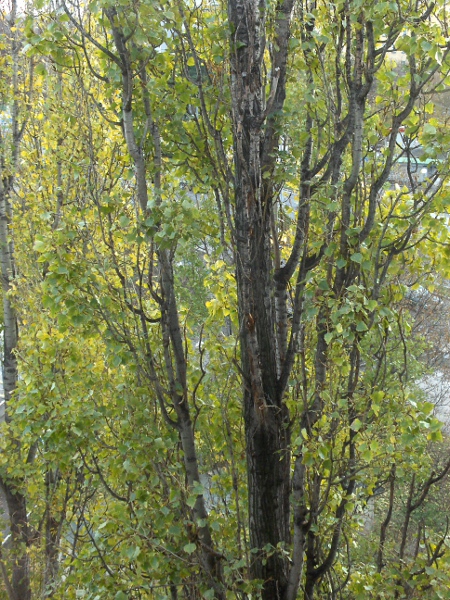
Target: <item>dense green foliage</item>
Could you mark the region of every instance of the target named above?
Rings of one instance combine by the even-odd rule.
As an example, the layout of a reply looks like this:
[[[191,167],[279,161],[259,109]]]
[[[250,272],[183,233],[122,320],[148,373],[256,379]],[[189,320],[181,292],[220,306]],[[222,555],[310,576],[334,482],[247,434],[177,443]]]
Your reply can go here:
[[[239,199],[246,173],[239,180],[247,130],[236,99],[237,56],[247,51],[233,25],[234,4],[176,2],[96,0],[90,3],[49,3],[39,0],[15,17],[2,14],[0,73],[5,85],[1,92],[1,221],[9,225],[0,241],[13,260],[9,268],[2,253],[5,340],[14,317],[17,374],[1,428],[0,480],[3,490],[27,501],[26,521],[3,543],[1,599],[15,600],[13,568],[25,555],[29,560],[29,598],[104,600],[268,598],[270,568],[288,573],[279,598],[369,600],[449,597],[450,563],[448,544],[448,441],[419,382],[429,372],[428,355],[445,352],[414,310],[414,293],[445,298],[448,269],[449,132],[445,110],[433,108],[439,93],[448,91],[449,49],[445,3],[352,1],[295,3],[287,39],[286,82],[269,70],[277,61],[281,4],[269,1],[263,10],[266,46],[261,59],[265,113],[260,125],[273,144],[253,181],[261,192],[256,207],[268,207],[267,239],[268,275],[278,284],[286,272],[284,313],[275,284],[265,292],[278,327],[267,332],[278,341],[276,357],[260,349],[258,368],[251,361],[251,337],[258,314],[243,310],[256,280],[246,288]],[[264,386],[272,370],[281,390],[279,432],[285,443],[274,464],[288,464],[289,532],[284,538],[254,548],[256,511],[248,496],[253,472],[245,394],[254,393],[259,368]],[[421,147],[420,164],[435,164],[420,181],[411,148]],[[267,395],[258,410],[266,424],[274,407]],[[408,157],[400,183],[389,175]],[[286,99],[276,108],[278,86],[285,85]],[[290,565],[300,565],[297,581]]]

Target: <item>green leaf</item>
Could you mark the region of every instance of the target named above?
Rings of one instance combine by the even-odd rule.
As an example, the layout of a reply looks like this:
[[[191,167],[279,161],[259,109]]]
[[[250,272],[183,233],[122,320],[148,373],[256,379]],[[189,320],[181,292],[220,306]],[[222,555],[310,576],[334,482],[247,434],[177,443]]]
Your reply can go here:
[[[361,253],[353,253],[350,258],[354,262],[361,264],[363,257]]]
[[[36,239],[35,243],[34,241],[33,249],[38,252],[43,252],[47,251],[47,243],[45,240],[41,239]]]
[[[314,464],[315,460],[315,458],[313,453],[309,451],[305,451],[303,457],[303,461],[302,461],[305,466],[311,466]]]
[[[328,283],[326,279],[323,279],[319,281],[318,285],[319,289],[324,290],[322,291],[327,291],[330,289]]]
[[[196,551],[196,544],[194,543],[189,543],[184,546],[183,549],[187,554],[191,554]]]
[[[424,125],[423,132],[424,134],[431,135],[435,135],[437,132],[436,127],[429,123],[427,123]]]
[[[367,306],[368,310],[371,311],[375,310],[377,308],[378,304],[379,303],[375,300],[369,300]]]
[[[356,432],[358,432],[361,428],[363,424],[362,423],[360,420],[361,419],[356,418],[352,423],[351,425],[351,429]]]
[[[192,493],[196,494],[201,495],[204,493],[204,489],[202,484],[198,482],[193,486],[192,491]]]
[[[333,338],[333,333],[331,332],[329,332],[325,334],[324,338],[326,343],[329,345]]]
[[[186,502],[189,507],[192,508],[194,507],[197,500],[197,495],[192,495],[187,498]]]
[[[365,322],[364,321],[360,321],[357,323],[356,330],[356,331],[360,332],[364,332],[368,330],[368,328]]]

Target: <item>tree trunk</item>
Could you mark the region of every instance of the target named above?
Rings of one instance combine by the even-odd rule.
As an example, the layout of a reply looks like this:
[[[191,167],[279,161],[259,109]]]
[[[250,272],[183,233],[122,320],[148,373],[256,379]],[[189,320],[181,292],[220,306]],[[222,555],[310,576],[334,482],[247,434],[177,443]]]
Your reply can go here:
[[[11,196],[18,167],[19,150],[25,123],[19,124],[19,57],[20,47],[16,23],[17,1],[12,0],[9,20],[11,49],[11,97],[11,142],[7,152],[7,145],[3,144],[2,153],[0,157],[0,263],[3,298],[3,340],[4,346],[2,368],[4,403],[1,413],[3,421],[9,422],[10,418],[8,411],[9,403],[17,385],[18,375],[17,361],[15,353],[18,340],[18,327],[15,311],[10,299],[11,281],[15,275],[14,252],[13,240],[10,234],[10,223],[12,215]],[[12,574],[11,581],[6,585],[13,600],[30,600],[31,596],[29,555],[27,550],[29,543],[27,510],[25,497],[20,490],[21,482],[9,478],[4,473],[0,473],[0,485],[8,511],[11,540],[9,551]]]
[[[8,405],[17,383],[17,362],[15,354],[18,338],[17,322],[15,314],[9,295],[11,284],[11,278],[14,273],[14,260],[9,232],[9,217],[11,210],[9,199],[9,190],[5,186],[9,180],[2,177],[0,171],[0,256],[3,298],[3,310],[4,320],[3,337],[4,344],[2,369],[4,397],[4,406],[3,419],[9,422]],[[28,544],[28,532],[26,502],[25,496],[19,491],[17,483],[9,479],[2,474],[0,478],[1,487],[8,510],[11,539],[12,577],[11,585],[16,599],[27,600],[31,598],[29,575],[29,558],[26,548]]]
[[[236,270],[239,312],[241,357],[244,382],[244,415],[246,438],[250,539],[251,547],[257,551],[251,564],[251,578],[264,581],[262,597],[269,600],[285,597],[289,566],[280,549],[290,541],[289,495],[290,491],[290,452],[289,413],[283,402],[283,387],[279,380],[284,352],[277,345],[276,314],[286,314],[285,310],[275,310],[270,228],[274,192],[271,180],[275,166],[278,136],[275,123],[276,113],[282,109],[285,96],[285,74],[291,3],[280,3],[277,8],[276,31],[269,96],[266,100],[263,64],[266,47],[266,24],[265,3],[252,0],[230,0],[228,6],[232,32],[231,48],[235,178],[235,221],[237,265]]]
[[[58,556],[60,543],[60,523],[55,517],[52,499],[60,479],[58,470],[48,469],[46,475],[45,483],[46,491],[45,538],[45,558],[44,575],[42,595],[43,598],[52,598],[55,592],[56,582],[59,566]]]
[[[31,600],[30,573],[30,563],[28,553],[29,538],[28,521],[25,498],[23,494],[15,490],[11,482],[5,485],[2,481],[2,486],[5,494],[10,518],[10,528],[12,541],[9,554],[9,558],[11,563],[12,573],[11,584],[14,595],[12,600]]]

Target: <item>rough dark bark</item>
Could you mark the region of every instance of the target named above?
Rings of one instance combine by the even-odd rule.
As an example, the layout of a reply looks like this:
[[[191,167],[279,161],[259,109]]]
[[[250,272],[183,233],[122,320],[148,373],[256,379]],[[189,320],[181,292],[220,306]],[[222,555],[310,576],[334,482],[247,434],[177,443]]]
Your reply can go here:
[[[278,3],[275,21],[275,38],[269,94],[266,99],[263,64],[266,47],[266,2],[231,0],[228,5],[231,28],[231,77],[234,133],[236,270],[238,294],[242,371],[244,378],[244,407],[249,503],[250,545],[258,551],[251,565],[251,578],[263,580],[263,599],[285,598],[289,569],[287,560],[278,549],[290,542],[290,449],[289,416],[279,378],[285,353],[285,332],[281,324],[276,336],[276,314],[273,302],[274,285],[272,271],[270,227],[275,194],[271,180],[275,164],[279,138],[276,125],[277,115],[283,107],[285,97],[287,48],[293,2]],[[283,288],[278,291],[277,315],[284,321],[286,317],[286,296]]]
[[[12,600],[31,600],[30,573],[30,564],[28,552],[29,542],[30,538],[29,533],[27,512],[25,496],[20,491],[16,490],[12,483],[2,481],[1,484],[6,498],[10,520],[11,543],[8,554],[8,560],[11,566],[12,575],[11,578],[11,587],[14,594]]]

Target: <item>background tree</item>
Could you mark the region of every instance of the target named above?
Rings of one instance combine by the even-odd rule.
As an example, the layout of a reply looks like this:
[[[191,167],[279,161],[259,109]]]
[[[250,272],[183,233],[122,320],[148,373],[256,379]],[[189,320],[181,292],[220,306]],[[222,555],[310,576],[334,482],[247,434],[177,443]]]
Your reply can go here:
[[[21,47],[20,24],[17,13],[17,2],[13,0],[7,10],[1,12],[2,40],[1,70],[4,83],[1,100],[3,112],[0,127],[0,255],[2,286],[3,314],[2,332],[3,338],[2,369],[3,392],[1,400],[1,421],[7,426],[11,420],[11,399],[16,389],[18,378],[18,369],[16,355],[19,331],[16,313],[11,300],[11,293],[16,272],[16,262],[14,250],[14,241],[11,230],[13,199],[20,177],[20,154],[21,144],[28,118],[33,90],[33,60],[21,61]],[[0,485],[9,523],[10,539],[10,547],[8,553],[12,567],[10,579],[2,558],[2,573],[8,597],[29,600],[31,596],[28,549],[30,538],[27,514],[27,501],[22,479],[13,469],[3,468],[0,474]],[[20,453],[20,438],[14,440],[13,454]],[[3,435],[7,434],[7,430],[4,426]]]

